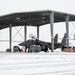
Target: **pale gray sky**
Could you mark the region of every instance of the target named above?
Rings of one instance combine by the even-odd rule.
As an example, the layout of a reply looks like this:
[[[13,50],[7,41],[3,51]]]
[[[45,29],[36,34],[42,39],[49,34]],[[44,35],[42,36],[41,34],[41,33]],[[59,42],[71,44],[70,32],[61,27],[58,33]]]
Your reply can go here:
[[[31,11],[46,10],[52,10],[62,12],[68,13],[75,14],[75,8],[74,10],[75,6],[75,0],[0,0],[0,16],[13,13],[18,12],[26,12],[30,11],[31,13]],[[49,31],[50,26],[49,25],[45,25],[47,26],[40,27],[40,39],[47,41],[50,41],[50,34],[49,36],[50,32],[50,29]],[[57,33],[59,34],[59,38],[63,37],[64,33],[66,32],[65,27],[65,23],[56,23],[58,24],[54,24],[54,36],[56,32]],[[6,39],[4,38],[8,39],[9,38],[7,33],[6,32],[8,32],[8,29],[4,29],[0,31],[1,37],[0,35],[0,39]],[[3,50],[9,47],[9,45],[8,47],[9,43],[3,43],[1,42],[0,44],[1,48],[0,46],[1,51],[3,48]],[[32,33],[36,35],[36,28],[29,28],[28,26],[29,31],[28,32],[28,36],[27,37]],[[72,31],[74,32],[71,34],[74,34],[75,32],[75,31],[73,31],[75,29],[74,27],[75,23],[73,21],[73,25],[71,22],[70,25],[70,35]],[[22,39],[19,34],[14,38],[14,40],[19,37],[21,41],[21,39]],[[23,27],[22,30],[21,29],[20,33],[23,33]],[[15,35],[13,31],[13,37]],[[14,28],[15,34],[16,32]],[[2,46],[4,44],[5,47]],[[16,42],[14,45],[17,44]],[[4,34],[6,33],[6,35]],[[73,39],[73,36],[72,37]],[[74,44],[74,41],[73,42]]]
[[[73,0],[56,0],[58,1],[54,0],[0,0],[0,15],[5,14],[16,12],[23,12],[30,11],[43,10],[48,10],[46,9],[54,10],[62,12],[73,13],[74,15],[75,11],[74,9],[75,5],[75,1]]]

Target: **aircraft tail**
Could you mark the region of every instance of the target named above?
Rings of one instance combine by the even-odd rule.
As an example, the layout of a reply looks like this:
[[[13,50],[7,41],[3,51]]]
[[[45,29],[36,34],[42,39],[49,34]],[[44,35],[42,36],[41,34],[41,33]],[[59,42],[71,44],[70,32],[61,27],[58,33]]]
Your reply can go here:
[[[66,37],[67,39],[66,33],[65,33],[63,38],[61,42],[62,45],[66,45]]]
[[[58,41],[58,34],[56,34],[54,38],[54,43],[57,43]]]

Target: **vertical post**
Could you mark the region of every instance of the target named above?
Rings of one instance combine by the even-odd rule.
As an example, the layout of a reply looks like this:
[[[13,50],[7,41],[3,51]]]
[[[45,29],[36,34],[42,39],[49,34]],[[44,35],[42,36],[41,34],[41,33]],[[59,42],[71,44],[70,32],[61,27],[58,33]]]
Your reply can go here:
[[[39,26],[37,26],[37,37],[39,40]]]
[[[12,24],[10,24],[9,33],[9,47],[11,50],[12,47],[12,43],[11,45],[12,39]]]
[[[0,30],[0,41],[1,39],[1,28]]]
[[[67,40],[66,38],[67,43],[67,47],[69,47],[69,15],[67,15],[65,19],[66,19],[66,34]]]
[[[74,35],[74,41],[75,39],[75,33]]]
[[[54,17],[54,12],[53,12],[51,13],[50,14],[50,18],[51,30],[51,43],[52,47],[51,45],[52,49],[51,51],[53,52],[54,50],[54,39],[53,32],[54,34],[53,29]]]
[[[27,38],[27,26],[25,24],[24,28],[24,32],[25,42]]]

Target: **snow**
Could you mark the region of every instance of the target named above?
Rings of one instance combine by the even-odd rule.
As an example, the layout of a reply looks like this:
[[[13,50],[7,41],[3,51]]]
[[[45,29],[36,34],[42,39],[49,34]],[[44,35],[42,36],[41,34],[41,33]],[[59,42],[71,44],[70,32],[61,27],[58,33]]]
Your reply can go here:
[[[75,75],[75,53],[73,52],[55,52],[51,53],[53,52],[46,53],[42,52],[38,53],[22,53],[24,52],[20,53],[16,53],[18,52],[13,53],[12,51],[12,53],[8,52],[7,53],[5,52],[0,52],[0,75]]]

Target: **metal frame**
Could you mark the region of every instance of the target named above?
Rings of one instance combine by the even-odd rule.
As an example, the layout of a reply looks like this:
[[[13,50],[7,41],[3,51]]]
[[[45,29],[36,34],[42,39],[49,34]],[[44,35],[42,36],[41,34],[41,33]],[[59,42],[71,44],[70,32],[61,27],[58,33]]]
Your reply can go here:
[[[39,26],[37,26],[37,37],[39,40]]]
[[[9,31],[9,35],[10,33],[9,38],[9,47],[11,50],[12,46],[12,24],[10,24]]]
[[[27,31],[27,26],[25,24],[24,28],[24,32],[25,42],[27,38],[27,33],[26,35]]]
[[[69,47],[69,15],[68,15],[65,17],[66,21],[66,32],[67,36],[66,34],[67,40],[66,38],[67,43],[67,47]]]
[[[54,31],[53,27],[54,19],[54,12],[53,12],[51,13],[50,14],[50,21],[51,27],[50,25],[51,29],[51,37],[52,49],[51,51],[53,52],[54,50]]]
[[[20,13],[11,14],[9,15],[0,17],[1,21],[0,19],[0,23],[3,25],[0,25],[0,29],[2,29],[6,27],[9,27],[9,46],[11,50],[12,44],[12,26],[21,26],[21,24],[24,25],[24,30],[25,42],[27,38],[27,26],[31,25],[32,26],[37,26],[37,37],[39,40],[39,26],[46,25],[44,24],[49,24],[50,22],[51,36],[52,49],[52,53],[54,49],[54,28],[52,27],[54,27],[53,23],[60,22],[62,22],[67,21],[65,22],[66,24],[67,41],[67,47],[69,47],[69,16],[73,22],[74,20],[75,22],[75,15],[64,13],[53,11],[41,11],[37,12],[33,12],[25,13]],[[18,19],[20,23],[20,24],[17,25],[18,20],[17,22]],[[16,17],[17,17],[17,14],[18,14],[18,17],[19,18],[14,18]],[[23,19],[21,19],[22,16]],[[12,20],[12,21],[9,20],[11,19]],[[10,18],[12,18],[14,19],[12,19]],[[23,24],[25,23],[25,25]],[[38,17],[35,17],[36,16]],[[25,22],[24,21],[25,19]],[[5,23],[7,24],[4,24]]]

